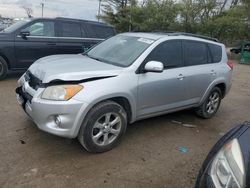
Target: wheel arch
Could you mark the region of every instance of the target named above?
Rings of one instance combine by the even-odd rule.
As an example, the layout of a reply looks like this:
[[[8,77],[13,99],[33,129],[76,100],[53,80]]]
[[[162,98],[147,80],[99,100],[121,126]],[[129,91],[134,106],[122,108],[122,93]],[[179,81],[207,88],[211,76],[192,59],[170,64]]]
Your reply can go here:
[[[135,121],[136,115],[136,110],[135,112],[136,107],[135,104],[136,104],[129,95],[111,95],[113,96],[108,95],[106,96],[102,96],[102,97],[95,100],[92,103],[88,104],[86,108],[81,112],[80,113],[81,117],[78,121],[77,125],[74,130],[73,137],[76,137],[78,134],[81,126],[87,115],[92,108],[100,103],[104,102],[105,101],[113,101],[117,103],[123,107],[127,114],[128,118],[128,123],[131,123]]]
[[[6,57],[0,50],[0,57],[2,57],[6,62],[9,70],[10,68],[11,70],[10,62],[8,58],[7,59],[7,55]]]
[[[212,83],[210,85],[202,97],[200,102],[199,105],[203,103],[211,91],[214,87],[218,87],[221,90],[222,94],[222,98],[224,98],[226,94],[227,88],[227,86],[225,80],[221,79],[217,80],[216,80]]]

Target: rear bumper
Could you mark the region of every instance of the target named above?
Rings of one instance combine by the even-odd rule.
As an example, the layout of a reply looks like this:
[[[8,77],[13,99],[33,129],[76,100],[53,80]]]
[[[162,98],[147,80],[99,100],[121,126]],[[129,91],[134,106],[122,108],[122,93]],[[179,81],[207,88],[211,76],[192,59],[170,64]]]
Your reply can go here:
[[[64,137],[73,138],[77,136],[80,127],[82,123],[82,116],[87,107],[87,104],[77,100],[71,99],[68,101],[56,101],[46,100],[39,98],[34,98],[28,94],[22,91],[22,87],[16,88],[17,99],[19,103],[27,114],[37,126],[40,129],[44,131],[55,135]]]

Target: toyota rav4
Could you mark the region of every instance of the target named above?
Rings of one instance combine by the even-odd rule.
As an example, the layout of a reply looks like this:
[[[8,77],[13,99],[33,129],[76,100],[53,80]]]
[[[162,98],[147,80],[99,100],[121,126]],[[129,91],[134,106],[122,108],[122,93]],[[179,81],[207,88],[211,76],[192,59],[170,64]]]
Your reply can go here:
[[[72,138],[77,137],[86,150],[90,152],[102,152],[110,150],[118,143],[126,130],[127,124],[143,119],[185,109],[193,108],[201,118],[211,118],[218,110],[221,100],[230,91],[232,71],[233,66],[228,61],[224,45],[211,38],[183,33],[124,33],[104,41],[83,54],[73,55],[54,55],[37,60],[19,80],[16,92],[18,101],[29,116],[41,130],[60,136]]]

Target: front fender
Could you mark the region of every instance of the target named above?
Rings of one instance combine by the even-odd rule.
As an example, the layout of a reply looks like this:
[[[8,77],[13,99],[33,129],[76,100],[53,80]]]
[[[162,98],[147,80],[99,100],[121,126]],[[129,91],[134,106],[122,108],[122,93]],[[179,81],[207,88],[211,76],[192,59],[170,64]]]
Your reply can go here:
[[[73,137],[75,137],[77,136],[81,126],[88,112],[97,104],[103,101],[108,100],[112,100],[112,98],[121,97],[126,98],[128,101],[131,108],[131,119],[130,123],[134,122],[136,118],[136,102],[134,98],[127,93],[114,93],[105,95],[99,97],[87,104],[84,104],[78,114],[77,118],[77,122],[74,126],[73,133],[72,132]]]

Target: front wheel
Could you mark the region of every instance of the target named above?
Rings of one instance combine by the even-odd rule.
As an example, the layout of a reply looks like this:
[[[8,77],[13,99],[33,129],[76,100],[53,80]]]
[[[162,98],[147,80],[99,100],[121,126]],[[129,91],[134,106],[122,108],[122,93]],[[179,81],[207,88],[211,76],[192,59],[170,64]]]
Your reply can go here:
[[[204,102],[196,111],[196,114],[201,117],[205,119],[208,119],[215,115],[220,105],[222,96],[221,91],[218,87],[216,87],[212,89],[212,90],[205,101]]]
[[[97,153],[104,152],[110,150],[116,146],[120,141],[123,134],[125,133],[127,125],[127,115],[123,107],[117,103],[110,101],[106,101],[101,103],[100,103],[91,109],[87,115],[82,125],[78,135],[78,139],[85,149],[90,152]]]

